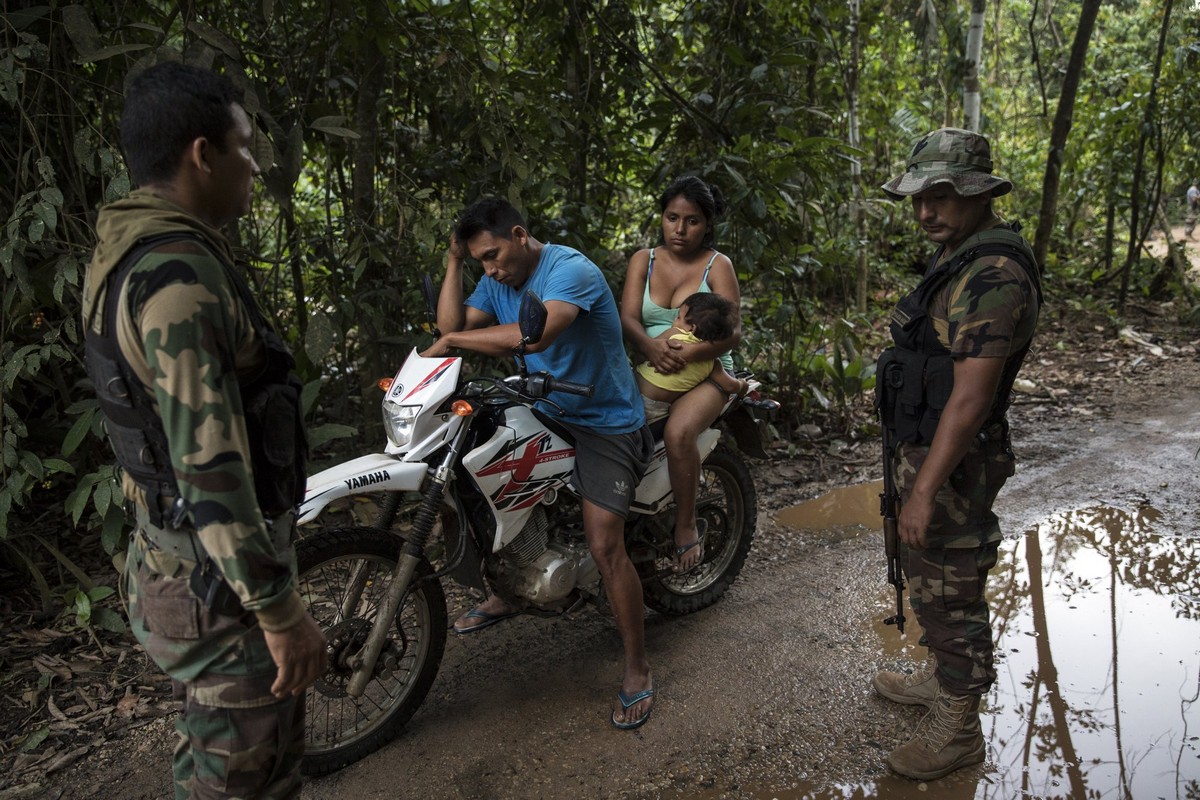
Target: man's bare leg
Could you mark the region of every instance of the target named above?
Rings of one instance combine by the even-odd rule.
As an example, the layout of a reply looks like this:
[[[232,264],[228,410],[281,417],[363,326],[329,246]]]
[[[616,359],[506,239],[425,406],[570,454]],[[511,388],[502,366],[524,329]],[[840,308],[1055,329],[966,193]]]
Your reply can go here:
[[[590,551],[603,579],[608,599],[624,649],[624,663],[621,689],[628,698],[653,686],[653,680],[644,644],[644,615],[641,583],[635,568],[626,551],[624,541],[624,520],[615,513],[584,499],[582,503],[585,531]],[[625,709],[619,701],[613,706],[613,720],[624,723],[642,718],[653,705],[653,697],[648,697]]]

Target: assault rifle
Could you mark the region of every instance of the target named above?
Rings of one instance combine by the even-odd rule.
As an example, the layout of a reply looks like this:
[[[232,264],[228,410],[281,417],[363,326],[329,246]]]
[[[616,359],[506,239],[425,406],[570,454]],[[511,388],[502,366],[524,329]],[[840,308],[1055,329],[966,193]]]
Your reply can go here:
[[[881,425],[883,448],[883,491],[880,495],[881,505],[880,513],[883,518],[883,526],[885,553],[887,560],[887,582],[896,588],[896,614],[883,620],[886,625],[895,624],[900,634],[904,633],[905,617],[903,609],[904,577],[901,569],[899,552],[898,523],[899,494],[896,487],[893,467],[894,447],[888,425]]]

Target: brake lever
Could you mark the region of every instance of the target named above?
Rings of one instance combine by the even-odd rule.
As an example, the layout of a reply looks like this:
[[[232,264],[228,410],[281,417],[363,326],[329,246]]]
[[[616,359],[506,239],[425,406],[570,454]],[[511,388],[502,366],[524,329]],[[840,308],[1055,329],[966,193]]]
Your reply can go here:
[[[566,412],[562,407],[553,401],[546,398],[539,398],[540,401],[545,403],[553,407],[558,412],[559,416],[565,416]]]
[[[522,388],[515,388],[509,384],[507,379],[503,379],[489,378],[495,388],[507,395],[524,403],[531,404],[541,402],[553,407],[557,412],[559,416],[566,416],[566,411],[559,404],[545,397],[535,397],[524,391],[525,384],[522,380]]]

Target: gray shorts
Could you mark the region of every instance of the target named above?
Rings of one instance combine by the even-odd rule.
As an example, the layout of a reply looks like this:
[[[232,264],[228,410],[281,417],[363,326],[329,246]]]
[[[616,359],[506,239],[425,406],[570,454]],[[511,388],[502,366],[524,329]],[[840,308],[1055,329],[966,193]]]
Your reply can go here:
[[[644,425],[636,431],[623,434],[600,434],[591,429],[560,422],[561,426],[567,428],[575,440],[576,458],[572,484],[583,498],[627,520],[632,498],[653,454],[654,442],[648,427]]]

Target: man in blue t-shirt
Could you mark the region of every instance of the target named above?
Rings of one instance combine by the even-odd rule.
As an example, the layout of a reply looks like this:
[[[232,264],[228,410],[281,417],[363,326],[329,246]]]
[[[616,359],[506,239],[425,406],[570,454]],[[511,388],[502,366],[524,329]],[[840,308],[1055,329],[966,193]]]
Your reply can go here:
[[[592,398],[559,393],[553,398],[567,413],[556,419],[571,430],[576,446],[574,482],[580,494],[586,537],[603,580],[624,648],[624,676],[611,719],[616,728],[633,729],[647,721],[654,704],[653,681],[645,651],[641,581],[624,547],[624,524],[632,495],[653,452],[653,439],[645,424],[643,404],[624,350],[618,308],[600,269],[577,250],[534,240],[518,210],[500,198],[488,198],[475,203],[460,215],[448,250],[446,274],[439,297],[437,322],[443,335],[423,356],[434,357],[458,348],[498,357],[512,357],[519,342],[518,310],[525,291],[534,291],[545,303],[548,319],[540,342],[527,348],[526,359],[530,370],[545,370],[558,379],[594,386]],[[455,621],[454,630],[462,634],[478,631],[518,612],[503,599],[494,595]],[[472,295],[463,302],[463,263],[468,254],[481,263],[485,272]]]

